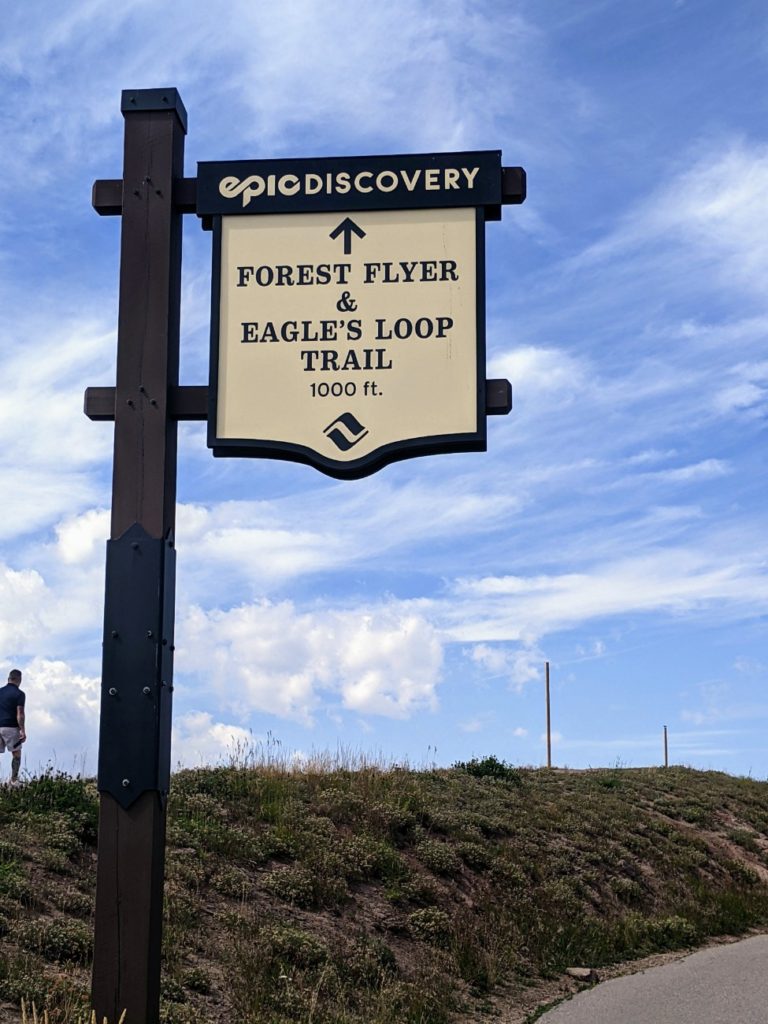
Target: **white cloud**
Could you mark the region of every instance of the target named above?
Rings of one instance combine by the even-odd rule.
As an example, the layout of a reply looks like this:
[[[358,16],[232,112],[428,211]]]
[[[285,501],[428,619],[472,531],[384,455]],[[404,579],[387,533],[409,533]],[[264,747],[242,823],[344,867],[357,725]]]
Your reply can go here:
[[[102,509],[91,509],[81,515],[69,518],[58,524],[56,528],[58,555],[65,564],[77,564],[92,558],[97,548],[102,559],[105,545],[110,533],[110,511]]]
[[[310,723],[323,698],[358,713],[403,718],[437,707],[436,693],[442,662],[442,645],[435,630],[423,616],[395,602],[368,610],[298,612],[289,601],[273,604],[266,601],[225,611],[191,608],[179,624],[177,638],[179,672],[201,677],[204,688],[215,690],[218,700],[246,720],[254,710]]]
[[[731,467],[722,460],[710,458],[697,463],[656,472],[653,476],[657,481],[668,483],[687,483],[718,478],[732,472]]]
[[[652,551],[640,557],[620,558],[601,564],[593,564],[588,572],[524,577],[516,575],[457,580],[454,589],[456,605],[444,608],[444,627],[453,639],[476,641],[532,640],[554,630],[572,628],[606,616],[654,612],[669,614],[700,613],[709,606],[721,616],[729,612],[739,614],[747,607],[756,608],[768,603],[768,576],[764,573],[765,541],[753,538],[754,550],[747,541],[734,553],[734,538],[723,534],[719,539],[710,538],[711,549],[677,549]]]
[[[760,361],[755,363],[742,363],[733,367],[728,374],[730,382],[716,392],[714,399],[714,405],[717,412],[724,415],[738,413],[758,417],[764,415],[768,406],[768,361]]]
[[[16,652],[18,656],[34,649],[46,632],[41,612],[48,600],[49,596],[43,579],[36,570],[26,569],[17,571],[0,564],[0,649],[6,652]]]
[[[762,295],[768,268],[768,146],[709,139],[706,154],[695,156],[689,166],[673,176],[626,217],[618,229],[585,251],[574,265],[615,262],[632,251],[647,250],[658,271],[680,284],[679,252],[684,249],[687,259],[686,274],[698,279],[700,286],[711,288],[713,279],[726,288],[738,287]]]
[[[631,456],[627,460],[628,464],[633,465],[643,465],[666,461],[676,456],[677,452],[673,449],[662,451],[654,449],[649,449],[637,453]]]
[[[437,706],[436,690],[442,664],[442,646],[433,627],[420,615],[389,608],[363,617],[346,615],[342,627],[346,635],[342,635],[340,659],[342,675],[341,691],[344,705],[359,712],[394,717],[407,717],[419,710],[435,710]]]
[[[690,464],[647,472],[641,472],[616,478],[602,486],[605,491],[629,487],[635,488],[656,485],[664,486],[671,485],[687,485],[720,478],[733,472],[733,467],[723,460],[714,458],[708,458]]]
[[[657,237],[661,234],[683,234],[710,264],[719,278],[726,281],[738,280],[749,288],[762,287],[768,272],[768,146],[751,146],[740,142],[731,144],[719,158],[710,153],[662,191],[650,208],[647,219],[650,232]]]
[[[0,648],[20,656],[35,656],[53,661],[66,660],[89,672],[99,663],[105,587],[105,534],[108,530],[108,512],[92,509],[51,526],[50,532],[56,539],[49,542],[39,536],[24,546],[12,545],[8,547],[19,564],[33,567],[17,569],[0,562]]]
[[[0,375],[13,385],[8,397],[0,407],[0,463],[7,499],[0,527],[0,539],[12,539],[34,532],[94,502],[94,475],[110,452],[111,439],[101,426],[90,422],[83,413],[83,393],[86,386],[100,382],[99,376],[110,363],[114,341],[112,335],[101,332],[92,321],[71,317],[64,325],[48,326],[39,310],[24,315],[18,323],[10,324],[6,310],[0,319]],[[16,344],[17,331],[35,339],[34,345]]]
[[[523,647],[511,649],[500,645],[479,644],[473,647],[470,652],[471,659],[479,664],[493,677],[504,677],[510,687],[520,693],[526,683],[538,681],[542,675],[542,668],[545,659],[538,650]]]
[[[0,47],[0,60],[22,96],[34,104],[41,131],[26,117],[12,118],[3,152],[5,175],[30,167],[37,182],[52,174],[52,152],[69,163],[91,163],[97,153],[105,159],[110,133],[119,123],[118,99],[127,82],[179,84],[199,145],[217,146],[205,159],[323,152],[333,138],[347,138],[352,124],[362,153],[375,146],[385,151],[488,148],[499,145],[499,137],[514,138],[519,155],[557,151],[563,160],[574,131],[591,118],[592,100],[577,80],[563,81],[549,56],[547,37],[513,7],[501,19],[466,0],[423,0],[418,6],[399,0],[383,5],[361,5],[354,0],[319,6],[314,0],[293,0],[276,8],[262,0],[235,0],[224,10],[198,3],[185,7],[182,31],[175,19],[157,20],[155,9],[144,0],[119,8],[102,0],[74,0],[53,16],[46,2],[29,2],[22,17],[8,14]],[[221,111],[230,111],[237,124],[236,137],[221,137]],[[57,91],[69,97],[64,107],[54,99]],[[303,139],[303,152],[295,153],[296,139]],[[236,144],[240,151],[231,155],[226,149]]]
[[[93,485],[86,475],[76,472],[69,472],[64,464],[56,474],[50,468],[42,469],[31,463],[24,466],[24,456],[22,448],[17,465],[10,465],[0,458],[0,466],[6,498],[0,523],[0,541],[16,541],[37,531],[47,529],[59,518],[72,512],[73,508],[86,506],[93,498]]]
[[[249,597],[281,582],[312,573],[340,570],[351,565],[386,564],[388,568],[411,567],[413,543],[451,539],[463,542],[469,534],[496,530],[521,503],[520,494],[484,492],[478,479],[456,477],[448,487],[440,476],[434,480],[409,481],[400,486],[389,478],[362,481],[355,486],[329,484],[271,501],[232,501],[202,505],[179,504],[177,512],[177,546],[189,600],[208,606],[225,585],[241,585]]]
[[[696,686],[697,706],[684,708],[680,715],[682,721],[698,725],[712,724],[731,721],[758,722],[768,718],[768,702],[750,699],[757,691],[749,691],[748,682],[744,677],[744,671],[738,659],[734,667],[740,675],[734,682],[716,679],[703,682]]]
[[[226,509],[214,508],[210,521],[211,527],[196,533],[179,531],[181,556],[194,555],[196,561],[245,574],[251,579],[258,578],[269,580],[291,577],[339,565],[344,562],[344,537],[330,531],[306,529],[271,528],[261,525],[238,526],[233,516],[226,526]],[[217,519],[221,525],[213,526]]]
[[[670,763],[684,763],[692,759],[699,760],[703,758],[718,757],[732,755],[736,749],[744,743],[744,734],[736,730],[714,729],[704,729],[691,732],[671,729],[668,735]]]
[[[254,114],[254,129],[274,151],[284,145],[286,134],[322,139],[321,126],[335,130],[351,119],[357,126],[358,137],[410,142],[417,149],[458,149],[494,145],[499,123],[520,123],[520,130],[511,134],[519,147],[530,153],[535,144],[531,125],[540,123],[533,112],[566,107],[573,118],[567,123],[558,118],[559,132],[590,117],[587,92],[575,82],[559,83],[553,67],[551,77],[536,74],[548,61],[545,36],[512,7],[500,21],[466,0],[426,0],[418,5],[399,2],[361,7],[355,0],[345,0],[322,8],[311,0],[293,0],[282,18],[266,18],[259,6],[241,4],[237,15],[249,45],[257,47],[261,59],[244,61],[239,84]],[[549,130],[548,146],[558,145],[561,139]],[[528,87],[533,74],[540,86],[532,92]],[[527,110],[523,131],[523,96]]]
[[[75,671],[67,662],[36,657],[27,663],[17,666],[23,669],[22,687],[26,694],[26,723],[28,739],[23,749],[24,769],[34,774],[49,763],[64,771],[79,771],[88,774],[95,774],[100,696],[100,680]]]
[[[765,665],[756,658],[740,656],[734,660],[734,668],[741,673],[747,673],[751,675],[758,675],[765,672]]]
[[[549,347],[523,346],[498,355],[489,364],[489,377],[503,377],[509,379],[516,390],[538,396],[542,393],[557,393],[560,401],[565,397],[572,398],[583,391],[590,374],[586,360],[577,358],[565,351]]]
[[[237,725],[214,721],[210,713],[202,711],[192,711],[176,717],[174,723],[172,739],[172,761],[174,769],[178,767],[191,767],[208,764],[225,763],[237,759],[253,748],[253,733]]]

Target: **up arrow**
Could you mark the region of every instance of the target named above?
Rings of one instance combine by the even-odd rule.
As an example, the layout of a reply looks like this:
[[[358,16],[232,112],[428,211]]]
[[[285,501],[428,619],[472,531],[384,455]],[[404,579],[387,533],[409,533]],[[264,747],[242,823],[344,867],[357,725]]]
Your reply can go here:
[[[351,218],[347,217],[330,233],[330,237],[335,240],[339,235],[343,233],[344,241],[344,255],[351,255],[352,241],[352,233],[354,232],[360,239],[364,238],[366,234]]]

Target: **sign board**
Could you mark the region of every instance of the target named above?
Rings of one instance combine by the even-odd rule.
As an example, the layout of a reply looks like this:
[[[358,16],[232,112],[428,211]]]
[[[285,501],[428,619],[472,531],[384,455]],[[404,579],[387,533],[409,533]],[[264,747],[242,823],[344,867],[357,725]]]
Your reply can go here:
[[[217,455],[247,455],[302,460],[338,477],[362,476],[395,459],[426,453],[485,447],[484,314],[484,224],[500,217],[500,205],[525,200],[525,170],[500,167],[500,152],[200,164],[198,178],[183,177],[187,112],[176,89],[124,90],[120,106],[125,118],[123,178],[96,181],[92,200],[99,214],[122,216],[116,386],[86,390],[86,415],[115,421],[111,530],[107,558],[99,764],[100,816],[92,995],[94,1017],[113,1020],[126,1012],[132,1021],[155,1021],[159,1017],[166,803],[170,766],[174,636],[177,420],[204,418],[208,391],[209,444]],[[183,213],[197,213],[215,229],[210,387],[178,385]],[[500,402],[489,398],[488,411],[508,412],[508,381],[494,381],[504,387]]]
[[[444,451],[485,450],[484,225],[502,201],[499,151],[415,156],[199,164],[197,213],[213,218],[214,240],[208,442],[215,455],[284,458],[308,463],[335,477],[361,477],[396,459]]]

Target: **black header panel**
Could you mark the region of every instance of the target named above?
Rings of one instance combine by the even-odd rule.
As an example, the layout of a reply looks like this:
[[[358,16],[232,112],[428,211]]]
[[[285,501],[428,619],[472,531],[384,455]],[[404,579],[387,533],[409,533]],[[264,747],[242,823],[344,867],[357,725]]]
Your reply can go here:
[[[199,216],[271,213],[281,213],[468,206],[473,207],[498,207],[504,202],[501,151],[489,151],[411,155],[213,162],[198,163],[197,212]]]

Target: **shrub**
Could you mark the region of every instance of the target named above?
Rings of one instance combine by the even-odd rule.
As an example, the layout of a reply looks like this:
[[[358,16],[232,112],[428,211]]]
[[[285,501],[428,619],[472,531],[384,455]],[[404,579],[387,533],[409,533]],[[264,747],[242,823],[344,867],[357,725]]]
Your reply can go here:
[[[682,947],[695,945],[699,938],[698,930],[687,918],[677,915],[671,915],[659,919],[651,920],[648,924],[649,935],[655,947],[662,949],[676,949]]]
[[[36,919],[19,923],[17,932],[19,943],[22,948],[39,955],[50,961],[61,963],[71,962],[84,965],[90,960],[92,948],[91,929],[84,922],[78,921]]]
[[[23,869],[20,864],[14,861],[0,861],[0,897],[7,897],[18,899],[27,891],[27,884]]]
[[[272,871],[265,878],[262,884],[266,890],[284,901],[304,909],[312,909],[324,907],[333,908],[346,901],[349,895],[344,877],[314,864],[314,871],[303,865],[298,865]]]
[[[408,918],[408,926],[412,933],[419,939],[441,947],[447,947],[451,934],[451,924],[449,914],[435,907],[427,907],[411,913]]]
[[[183,972],[182,977],[182,981],[185,987],[191,991],[206,995],[211,992],[211,980],[209,975],[202,967],[192,967]]]
[[[215,890],[223,895],[242,900],[250,898],[253,888],[249,875],[241,869],[223,864],[217,868],[211,879],[211,885]]]
[[[345,969],[356,983],[371,988],[379,987],[386,978],[397,973],[397,963],[394,953],[384,942],[361,935],[352,945],[343,950],[343,958]]]
[[[456,770],[464,771],[468,774],[478,778],[489,778],[511,782],[517,785],[522,784],[522,778],[519,770],[506,762],[492,755],[480,759],[475,758],[465,762],[455,762],[452,767]]]
[[[417,843],[416,852],[423,864],[436,874],[448,876],[454,876],[461,872],[462,862],[449,844],[441,841],[426,838]]]
[[[476,871],[482,871],[490,867],[493,859],[490,851],[482,844],[478,842],[466,842],[458,845],[458,853],[466,865],[470,868]]]
[[[343,861],[345,876],[351,880],[367,880],[380,878],[397,879],[407,874],[407,868],[401,856],[385,842],[366,835],[352,835],[342,841],[339,848],[339,854]]]
[[[297,906],[307,908],[312,906],[314,901],[314,888],[311,875],[306,869],[300,866],[295,866],[271,871],[264,879],[263,886],[270,893],[287,902]]]
[[[641,885],[636,881],[632,879],[618,876],[611,879],[609,883],[611,889],[620,901],[629,905],[637,903],[641,901],[643,897],[643,890]]]
[[[350,824],[361,820],[366,811],[366,802],[361,796],[348,788],[343,788],[339,786],[329,786],[318,793],[316,800],[316,805],[320,814],[325,815],[336,824]]]
[[[93,911],[94,903],[92,896],[70,886],[62,890],[54,888],[49,897],[52,903],[64,912],[82,918],[89,918]]]
[[[368,819],[373,829],[386,836],[399,845],[405,844],[412,836],[417,823],[416,815],[407,807],[379,802],[371,806],[368,812]]]

